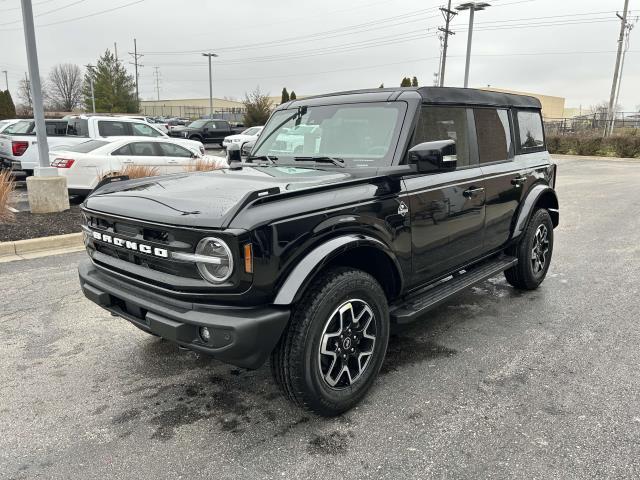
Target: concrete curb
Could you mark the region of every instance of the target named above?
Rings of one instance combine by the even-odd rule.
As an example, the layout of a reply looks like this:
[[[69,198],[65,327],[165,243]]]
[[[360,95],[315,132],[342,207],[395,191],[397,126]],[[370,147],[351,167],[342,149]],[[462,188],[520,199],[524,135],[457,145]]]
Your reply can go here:
[[[74,233],[72,234],[60,235],[8,242],[0,242],[0,263],[18,260],[34,258],[76,251],[84,250],[83,233]]]

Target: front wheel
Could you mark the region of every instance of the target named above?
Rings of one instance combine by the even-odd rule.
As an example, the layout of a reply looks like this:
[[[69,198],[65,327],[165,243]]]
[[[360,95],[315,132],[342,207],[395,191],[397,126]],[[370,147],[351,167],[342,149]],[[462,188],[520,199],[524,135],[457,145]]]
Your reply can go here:
[[[513,247],[509,253],[517,257],[518,264],[504,272],[507,281],[513,286],[520,289],[529,290],[536,289],[544,280],[550,264],[553,248],[553,224],[549,212],[545,209],[538,209],[532,216],[527,227],[518,244]]]
[[[287,397],[299,405],[324,416],[335,416],[351,408],[361,401],[372,385],[379,371],[385,356],[389,335],[389,317],[386,296],[377,281],[368,273],[354,269],[341,267],[325,272],[311,285],[294,310],[291,322],[271,357],[272,371],[277,382]]]

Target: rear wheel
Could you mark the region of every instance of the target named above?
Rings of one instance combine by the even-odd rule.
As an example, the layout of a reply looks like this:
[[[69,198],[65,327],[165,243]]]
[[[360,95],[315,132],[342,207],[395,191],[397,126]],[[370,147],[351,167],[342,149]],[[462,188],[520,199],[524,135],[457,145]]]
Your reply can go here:
[[[517,245],[513,247],[510,253],[518,258],[518,264],[504,272],[507,281],[516,288],[530,290],[537,288],[544,280],[550,264],[553,248],[553,224],[549,212],[545,209],[539,209],[532,216],[526,229]]]
[[[272,371],[277,382],[287,397],[299,405],[324,416],[337,415],[355,406],[366,394],[376,378],[385,356],[389,334],[389,317],[385,294],[375,279],[363,271],[340,267],[326,272],[312,284],[295,308],[290,325],[272,355],[271,360]]]

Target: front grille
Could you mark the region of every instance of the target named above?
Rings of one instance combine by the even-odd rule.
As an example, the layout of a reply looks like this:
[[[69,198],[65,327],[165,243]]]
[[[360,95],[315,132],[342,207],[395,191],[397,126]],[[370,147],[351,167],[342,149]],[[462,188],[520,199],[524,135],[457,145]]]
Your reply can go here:
[[[92,230],[128,241],[133,242],[137,245],[143,244],[156,248],[161,248],[170,252],[178,252],[193,253],[197,244],[204,235],[202,232],[192,230],[152,225],[143,225],[138,221],[122,219],[85,212],[86,225]],[[202,280],[196,266],[191,262],[177,261],[170,258],[160,258],[151,254],[146,254],[123,247],[97,240],[91,239],[91,247],[101,254],[140,266],[150,270],[185,278]],[[150,281],[153,276],[150,271]],[[108,264],[102,267],[109,268]]]

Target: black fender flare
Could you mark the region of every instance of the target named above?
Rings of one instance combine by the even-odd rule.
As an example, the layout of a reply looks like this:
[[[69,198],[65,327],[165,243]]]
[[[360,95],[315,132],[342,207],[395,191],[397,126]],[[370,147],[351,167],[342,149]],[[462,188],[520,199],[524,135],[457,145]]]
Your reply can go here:
[[[547,185],[539,184],[532,187],[522,203],[513,231],[511,238],[516,238],[524,231],[540,199],[544,196],[549,196],[549,201],[547,207],[552,212],[554,227],[558,226],[559,216],[559,205],[557,196],[554,189]]]
[[[365,246],[376,248],[388,256],[394,265],[400,281],[402,284],[402,275],[399,263],[392,251],[384,242],[369,236],[358,234],[349,234],[333,238],[316,247],[300,260],[284,281],[276,294],[273,305],[289,305],[296,301],[318,271],[325,265],[341,253],[354,248]]]

